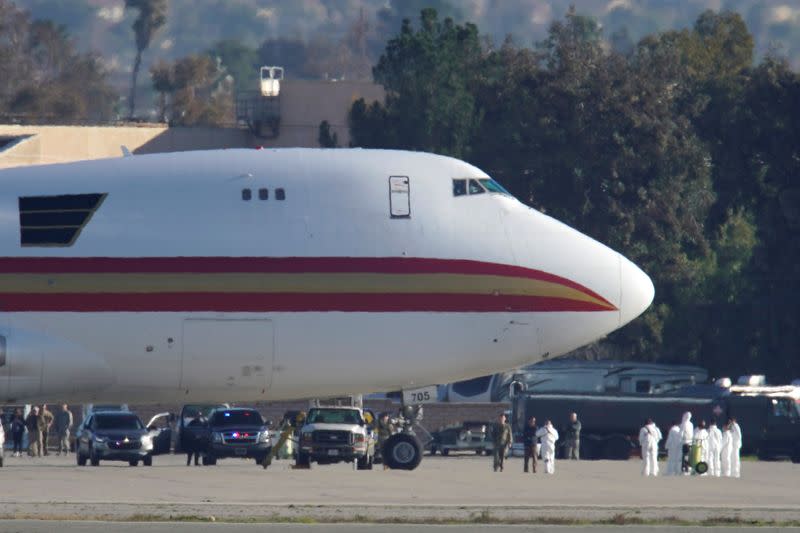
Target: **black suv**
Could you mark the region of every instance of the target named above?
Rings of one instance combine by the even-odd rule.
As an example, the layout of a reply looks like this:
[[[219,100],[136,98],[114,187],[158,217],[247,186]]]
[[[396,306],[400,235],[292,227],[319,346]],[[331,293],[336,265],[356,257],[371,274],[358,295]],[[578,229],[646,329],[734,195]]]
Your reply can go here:
[[[257,410],[249,408],[224,408],[212,411],[208,420],[208,444],[203,457],[203,464],[210,465],[216,464],[217,459],[229,457],[253,458],[257,464],[264,464],[265,460],[272,450],[269,427]]]
[[[127,461],[132,466],[136,466],[140,460],[147,466],[151,466],[153,446],[152,438],[145,427],[136,415],[129,412],[93,412],[81,427],[76,443],[76,456],[78,465],[84,466],[88,459],[93,466],[98,466],[101,460]]]

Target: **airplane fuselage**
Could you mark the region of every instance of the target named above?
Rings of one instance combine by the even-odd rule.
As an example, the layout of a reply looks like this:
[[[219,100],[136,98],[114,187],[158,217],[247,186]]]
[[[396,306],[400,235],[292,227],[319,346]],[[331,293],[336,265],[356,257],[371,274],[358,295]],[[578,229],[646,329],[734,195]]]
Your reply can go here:
[[[652,301],[652,285],[646,275],[618,253],[504,194],[482,171],[458,160],[427,154],[389,151],[292,149],[186,152],[0,171],[0,349],[0,402],[39,400],[156,402],[177,401],[247,401],[319,397],[402,389],[473,377],[560,355],[603,336],[638,316]]]

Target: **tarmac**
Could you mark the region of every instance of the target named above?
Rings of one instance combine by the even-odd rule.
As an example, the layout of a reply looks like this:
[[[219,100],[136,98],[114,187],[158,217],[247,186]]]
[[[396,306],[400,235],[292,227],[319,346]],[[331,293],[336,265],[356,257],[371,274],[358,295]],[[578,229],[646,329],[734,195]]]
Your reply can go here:
[[[89,520],[136,523],[156,522],[225,523],[292,523],[291,532],[318,524],[380,524],[384,531],[410,532],[422,530],[405,527],[414,524],[458,524],[462,527],[512,525],[529,527],[502,531],[562,531],[554,526],[635,526],[668,525],[667,531],[681,531],[690,526],[749,526],[800,526],[800,466],[787,462],[743,462],[741,479],[713,478],[705,476],[642,478],[639,461],[557,461],[555,475],[523,474],[521,458],[508,458],[504,472],[493,473],[489,456],[426,457],[416,471],[356,471],[347,464],[314,467],[310,470],[292,470],[290,461],[278,461],[265,471],[253,462],[236,459],[222,460],[214,467],[185,467],[185,456],[157,456],[152,467],[131,467],[124,463],[105,462],[98,467],[77,467],[74,457],[6,458],[6,467],[0,470],[0,519],[75,521],[68,531],[94,531]],[[0,531],[7,531],[6,527],[28,522],[0,522]]]

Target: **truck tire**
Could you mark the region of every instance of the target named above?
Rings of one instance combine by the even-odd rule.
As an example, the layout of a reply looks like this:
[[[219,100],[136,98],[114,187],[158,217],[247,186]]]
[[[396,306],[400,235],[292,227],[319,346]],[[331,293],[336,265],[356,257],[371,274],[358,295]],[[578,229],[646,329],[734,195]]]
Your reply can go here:
[[[623,437],[612,437],[607,441],[603,447],[603,458],[613,460],[627,460],[630,458],[631,446],[630,441]]]
[[[357,459],[356,464],[357,470],[372,470],[373,462],[373,457],[366,455],[365,456]]]
[[[791,461],[796,464],[800,463],[800,445],[799,447],[795,449],[794,453],[792,454]]]
[[[450,450],[445,448],[441,450],[441,454],[444,456],[449,456]]]
[[[399,433],[391,436],[384,444],[384,460],[386,465],[391,469],[414,470],[420,463],[422,459],[422,447],[418,440],[415,436],[403,433]],[[446,450],[442,450],[443,455]]]
[[[295,465],[298,468],[310,469],[311,465],[309,454],[301,451],[298,451],[296,460]]]

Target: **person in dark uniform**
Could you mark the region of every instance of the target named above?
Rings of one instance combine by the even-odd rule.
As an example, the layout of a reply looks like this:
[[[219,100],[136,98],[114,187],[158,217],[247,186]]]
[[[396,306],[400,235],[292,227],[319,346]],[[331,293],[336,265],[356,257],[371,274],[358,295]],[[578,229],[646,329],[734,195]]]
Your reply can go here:
[[[531,463],[532,473],[536,473],[537,463],[537,442],[536,431],[537,433],[536,417],[531,416],[523,432],[524,458],[524,472],[529,472],[529,462]]]
[[[494,425],[492,434],[494,459],[493,463],[495,472],[499,471],[503,471],[505,455],[512,442],[512,433],[511,426],[507,423],[505,414],[500,414],[498,418],[498,422]]]
[[[196,429],[190,432],[190,438],[186,439],[187,466],[190,466],[193,457],[195,466],[199,466],[199,458],[202,451],[204,451],[205,445],[205,439],[201,431],[196,431],[197,428],[204,427],[206,424],[206,419],[201,415],[197,415],[186,427]]]
[[[574,412],[570,414],[570,419],[565,429],[566,442],[565,457],[566,459],[577,460],[580,458],[580,441],[581,423],[578,419],[577,413]]]

